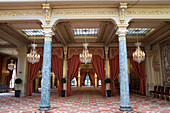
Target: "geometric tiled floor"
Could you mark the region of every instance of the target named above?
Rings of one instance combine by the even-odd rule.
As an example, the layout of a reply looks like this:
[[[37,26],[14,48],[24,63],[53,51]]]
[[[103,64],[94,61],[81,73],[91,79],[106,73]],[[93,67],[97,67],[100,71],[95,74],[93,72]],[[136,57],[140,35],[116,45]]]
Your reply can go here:
[[[100,92],[100,88],[87,87],[84,87],[80,88],[72,88],[72,92],[71,96],[63,98],[64,97],[59,97],[56,90],[52,90],[51,93],[51,102],[52,110],[50,111],[44,112],[47,113],[115,113],[113,112],[119,113],[123,113],[123,111],[119,111],[120,100],[120,96],[118,95],[111,97],[106,97],[102,96]],[[0,113],[43,113],[39,111],[38,110],[40,103],[40,93],[34,93],[33,96],[19,97],[20,98],[14,97],[14,93],[0,93]],[[151,97],[141,96],[137,94],[131,94],[130,99],[130,103],[133,110],[133,111],[130,112],[137,113],[170,113],[170,102],[159,99],[153,98]]]

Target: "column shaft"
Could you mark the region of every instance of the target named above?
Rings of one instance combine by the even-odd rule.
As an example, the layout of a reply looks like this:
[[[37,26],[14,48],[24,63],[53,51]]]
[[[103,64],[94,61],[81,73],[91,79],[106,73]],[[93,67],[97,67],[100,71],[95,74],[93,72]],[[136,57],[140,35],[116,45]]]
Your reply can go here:
[[[27,47],[20,47],[22,48],[17,48],[18,53],[18,57],[17,72],[17,78],[21,78],[22,79],[22,83],[21,84],[17,84],[16,86],[16,90],[21,90],[20,96],[26,96],[26,91],[27,77],[27,71],[28,67],[27,56]]]
[[[50,97],[51,81],[51,48],[52,36],[50,35],[45,35],[44,49],[43,62],[42,78],[41,85],[41,104],[39,110],[41,111],[50,110],[52,109],[50,103]]]
[[[120,68],[119,66],[120,70],[120,99],[121,101],[119,110],[127,111],[131,111],[132,110],[130,104],[129,86],[128,71],[127,53],[126,40],[125,34],[119,34],[119,64]]]

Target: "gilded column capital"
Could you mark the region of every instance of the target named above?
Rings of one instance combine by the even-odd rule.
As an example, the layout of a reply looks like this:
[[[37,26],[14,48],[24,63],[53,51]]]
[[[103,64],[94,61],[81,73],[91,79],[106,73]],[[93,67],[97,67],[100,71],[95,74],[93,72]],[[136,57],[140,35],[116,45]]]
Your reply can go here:
[[[126,35],[127,31],[128,33],[127,26],[130,24],[118,24],[118,29],[116,33],[118,36],[125,35]]]
[[[44,32],[45,37],[52,37],[52,32],[53,34],[52,29],[52,25],[42,25],[43,29],[43,34]]]

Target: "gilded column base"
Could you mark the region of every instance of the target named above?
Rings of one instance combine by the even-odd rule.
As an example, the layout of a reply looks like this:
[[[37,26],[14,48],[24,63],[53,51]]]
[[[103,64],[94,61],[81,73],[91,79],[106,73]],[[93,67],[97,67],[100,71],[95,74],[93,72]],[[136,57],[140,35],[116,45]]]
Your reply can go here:
[[[131,106],[120,106],[119,110],[124,111],[132,111],[132,110]]]
[[[47,106],[39,106],[41,107],[37,110],[42,111],[47,111],[52,110],[51,105]]]

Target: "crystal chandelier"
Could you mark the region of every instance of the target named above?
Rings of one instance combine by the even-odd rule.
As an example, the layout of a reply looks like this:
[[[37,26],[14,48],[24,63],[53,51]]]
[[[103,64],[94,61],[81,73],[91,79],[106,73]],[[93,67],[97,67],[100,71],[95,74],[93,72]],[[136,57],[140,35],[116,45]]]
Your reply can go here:
[[[133,60],[139,63],[140,63],[140,62],[145,60],[145,55],[144,51],[142,51],[140,47],[141,43],[138,42],[138,35],[137,38],[137,43],[134,44],[137,46],[136,50],[133,54]],[[137,34],[138,34],[138,33],[137,32]]]
[[[85,43],[83,43],[84,48],[83,51],[79,56],[80,56],[80,60],[81,62],[86,64],[91,62],[92,58],[92,54],[90,54],[87,47],[88,47],[88,43],[86,43],[86,34],[85,36]],[[86,29],[82,30],[86,33],[85,34],[87,33],[88,30]]]
[[[84,43],[83,45],[84,47],[83,51],[80,55],[80,60],[81,62],[86,64],[91,62],[92,58],[92,54],[90,54],[87,48],[88,47],[88,43]]]
[[[8,69],[12,71],[14,69],[14,65],[16,65],[12,62],[15,60],[11,60],[11,62],[12,63],[8,64]]]
[[[33,49],[31,51],[28,55],[27,53],[28,62],[29,62],[33,64],[39,62],[40,58],[40,56],[36,51],[37,43],[36,45],[35,43],[31,45]]]

